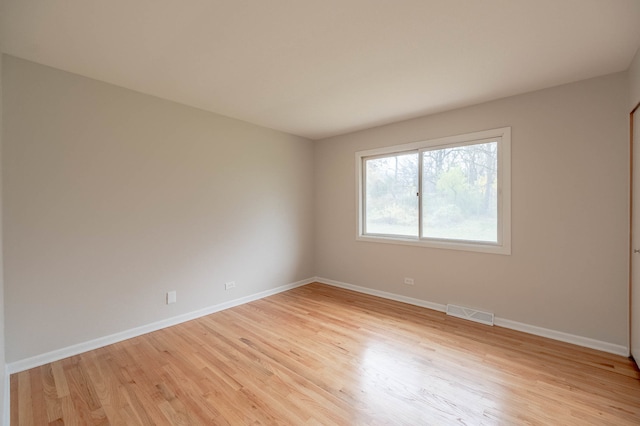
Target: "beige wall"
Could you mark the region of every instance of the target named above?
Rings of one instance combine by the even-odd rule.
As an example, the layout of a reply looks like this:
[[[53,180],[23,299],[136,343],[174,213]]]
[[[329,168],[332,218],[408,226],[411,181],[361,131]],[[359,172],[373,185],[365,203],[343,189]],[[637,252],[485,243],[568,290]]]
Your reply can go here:
[[[7,362],[11,362],[312,277],[314,273],[313,234],[313,145],[312,141],[219,116],[5,55],[3,63],[5,129],[3,151]],[[165,305],[165,292],[176,289],[178,304]],[[225,292],[223,283],[234,280],[238,288]]]
[[[4,304],[4,282],[3,261],[2,246],[3,248],[2,227],[2,162],[3,116],[2,65],[3,54],[0,51],[0,422],[5,422],[1,424],[8,424],[7,413],[3,411],[9,408],[5,403],[5,387],[6,373],[5,350],[5,326],[4,313],[5,309]]]
[[[451,303],[489,310],[502,318],[620,345],[627,347],[628,311],[628,168],[627,109],[628,89],[626,72],[509,98],[480,105],[331,138],[316,143],[316,273],[321,277],[443,304]],[[512,256],[507,256],[356,241],[355,151],[501,127],[512,126]],[[403,277],[414,277],[415,286],[404,286]]]
[[[454,303],[490,310],[500,317],[627,346],[627,249],[628,145],[626,121],[629,86],[633,97],[640,80],[638,56],[628,74],[622,73],[319,141],[312,142],[10,57],[4,55],[4,149],[2,153],[6,289],[7,361],[12,362],[310,277],[314,275],[443,304]],[[513,254],[508,256],[356,242],[354,153],[360,150],[511,125],[513,132]],[[167,306],[163,300],[167,290],[178,291],[178,304]],[[237,289],[224,292],[224,281],[236,280]],[[416,279],[413,288],[402,284],[405,275]]]
[[[640,49],[638,49],[631,63],[629,70],[629,85],[630,101],[629,108],[632,109],[640,102]]]

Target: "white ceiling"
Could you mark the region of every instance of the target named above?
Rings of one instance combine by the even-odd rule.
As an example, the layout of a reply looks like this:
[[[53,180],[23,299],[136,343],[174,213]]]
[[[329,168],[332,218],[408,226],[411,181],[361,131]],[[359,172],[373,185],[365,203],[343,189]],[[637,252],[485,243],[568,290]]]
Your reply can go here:
[[[3,0],[0,12],[2,51],[8,54],[264,126],[315,139],[593,77],[627,69],[640,42],[640,0],[183,0]]]

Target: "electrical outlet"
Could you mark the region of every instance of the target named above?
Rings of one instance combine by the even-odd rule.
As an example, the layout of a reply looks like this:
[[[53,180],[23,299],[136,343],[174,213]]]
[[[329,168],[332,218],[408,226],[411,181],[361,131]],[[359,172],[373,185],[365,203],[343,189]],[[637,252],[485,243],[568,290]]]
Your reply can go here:
[[[166,295],[166,303],[169,304],[176,303],[177,300],[176,291],[168,291]]]
[[[404,284],[407,285],[414,285],[414,279],[409,277],[405,277],[404,280]]]
[[[236,285],[235,281],[225,282],[225,290],[228,290],[236,287]]]

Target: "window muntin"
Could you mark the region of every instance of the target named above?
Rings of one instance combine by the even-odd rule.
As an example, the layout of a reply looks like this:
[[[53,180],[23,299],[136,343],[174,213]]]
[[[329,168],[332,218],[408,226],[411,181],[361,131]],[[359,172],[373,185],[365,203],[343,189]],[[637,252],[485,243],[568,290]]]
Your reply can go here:
[[[510,254],[510,127],[360,152],[356,153],[358,208],[359,206],[357,240],[426,246],[504,254]]]

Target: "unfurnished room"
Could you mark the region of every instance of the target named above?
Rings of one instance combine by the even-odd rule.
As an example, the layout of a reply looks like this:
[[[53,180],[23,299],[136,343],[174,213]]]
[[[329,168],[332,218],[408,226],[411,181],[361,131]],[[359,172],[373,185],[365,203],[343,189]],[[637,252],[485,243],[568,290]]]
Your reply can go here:
[[[172,1],[0,0],[0,425],[640,425],[640,176],[640,0],[202,0]]]

